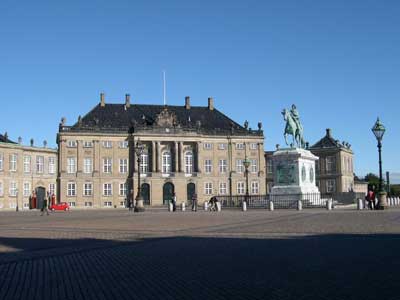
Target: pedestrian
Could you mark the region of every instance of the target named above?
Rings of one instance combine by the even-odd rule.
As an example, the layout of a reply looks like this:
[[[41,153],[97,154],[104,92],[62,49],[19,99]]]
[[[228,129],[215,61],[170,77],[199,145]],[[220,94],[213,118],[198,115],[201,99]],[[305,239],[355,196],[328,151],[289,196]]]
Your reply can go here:
[[[177,199],[176,194],[174,191],[172,199],[173,211],[174,213],[176,210],[176,205]]]
[[[375,208],[375,194],[373,190],[371,188],[367,193],[366,198],[368,202],[369,209],[374,210]]]
[[[197,195],[195,192],[192,197],[192,211],[197,211]]]
[[[48,207],[48,201],[46,197],[44,197],[43,202],[43,204],[41,210],[41,216],[43,216],[44,212],[45,210],[48,216],[49,214],[48,209],[47,205]]]

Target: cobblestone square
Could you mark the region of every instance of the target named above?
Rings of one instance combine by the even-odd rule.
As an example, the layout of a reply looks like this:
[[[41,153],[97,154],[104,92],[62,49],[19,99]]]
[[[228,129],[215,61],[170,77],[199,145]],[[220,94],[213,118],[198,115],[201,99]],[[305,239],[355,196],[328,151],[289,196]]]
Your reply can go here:
[[[400,267],[400,210],[376,211],[337,210],[329,211],[316,209],[299,211],[285,210],[271,212],[264,210],[225,210],[219,213],[200,211],[196,213],[190,211],[170,213],[163,209],[153,209],[136,214],[123,210],[113,209],[53,213],[49,216],[42,216],[37,212],[0,212],[0,299],[399,299]]]

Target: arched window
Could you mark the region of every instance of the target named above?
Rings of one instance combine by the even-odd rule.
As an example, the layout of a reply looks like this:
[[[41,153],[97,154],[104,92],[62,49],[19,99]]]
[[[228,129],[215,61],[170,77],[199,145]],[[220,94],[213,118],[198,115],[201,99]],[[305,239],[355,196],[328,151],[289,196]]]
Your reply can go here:
[[[192,151],[189,151],[185,152],[185,173],[188,174],[192,174],[193,170],[193,155]]]
[[[164,151],[162,155],[162,172],[165,173],[170,173],[171,171],[171,153],[168,151]]]
[[[147,173],[149,172],[148,163],[148,154],[147,152],[143,152],[141,155],[141,165],[140,163],[141,169],[140,171],[142,174]]]

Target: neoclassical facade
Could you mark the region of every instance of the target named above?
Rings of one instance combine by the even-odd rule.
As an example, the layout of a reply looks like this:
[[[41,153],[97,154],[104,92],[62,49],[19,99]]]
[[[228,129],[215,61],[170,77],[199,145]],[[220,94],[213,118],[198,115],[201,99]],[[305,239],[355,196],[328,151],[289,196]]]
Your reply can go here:
[[[0,136],[0,209],[10,209],[15,210],[18,205],[18,209],[40,208],[43,200],[47,193],[56,194],[57,164],[57,149],[47,148],[46,142],[42,147],[35,147],[32,139],[30,146],[21,145],[23,140],[19,139],[18,143],[11,141],[6,134]],[[34,190],[38,199],[33,203],[29,203],[29,198]]]
[[[248,125],[242,126],[233,121],[215,108],[213,99],[209,97],[207,107],[190,106],[190,98],[186,97],[184,106],[130,104],[130,95],[126,95],[125,104],[106,104],[104,94],[101,94],[99,104],[83,117],[79,117],[77,122],[71,126],[67,126],[64,118],[60,124],[57,138],[59,155],[58,182],[59,200],[69,202],[72,207],[124,207],[129,199],[136,197],[138,177],[138,169],[136,144],[144,145],[140,158],[140,171],[141,193],[145,204],[154,206],[166,204],[175,191],[178,202],[190,202],[193,194],[197,192],[199,203],[206,201],[215,195],[245,194],[246,184],[244,160],[249,159],[249,194],[265,194],[265,179],[264,138],[260,122],[257,130],[251,130]]]

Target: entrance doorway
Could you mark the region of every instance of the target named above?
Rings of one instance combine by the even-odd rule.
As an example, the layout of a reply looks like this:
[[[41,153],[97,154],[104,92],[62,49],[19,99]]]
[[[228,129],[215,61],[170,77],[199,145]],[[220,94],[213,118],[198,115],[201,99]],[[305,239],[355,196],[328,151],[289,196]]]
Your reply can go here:
[[[174,185],[172,183],[168,182],[164,184],[163,189],[163,204],[166,205],[172,200],[174,191]]]
[[[40,209],[43,207],[43,203],[46,196],[46,191],[44,187],[38,187],[35,189],[36,193],[36,207],[33,208]]]
[[[141,196],[143,200],[143,204],[146,205],[150,205],[150,185],[146,183],[143,183],[141,186]]]
[[[193,183],[188,183],[187,186],[187,200],[190,205],[192,202],[193,195],[195,194],[195,184]]]

